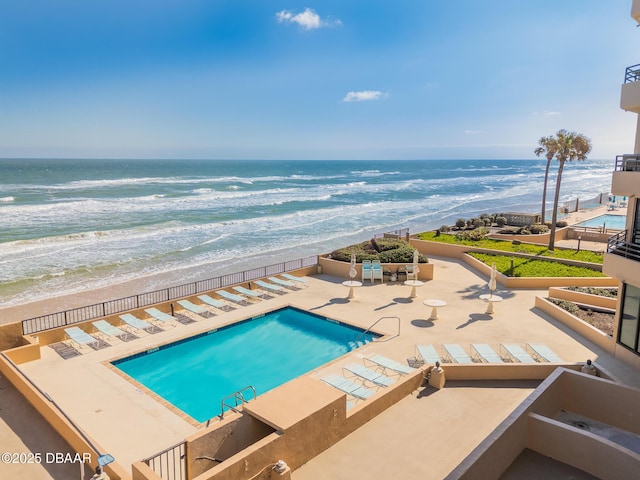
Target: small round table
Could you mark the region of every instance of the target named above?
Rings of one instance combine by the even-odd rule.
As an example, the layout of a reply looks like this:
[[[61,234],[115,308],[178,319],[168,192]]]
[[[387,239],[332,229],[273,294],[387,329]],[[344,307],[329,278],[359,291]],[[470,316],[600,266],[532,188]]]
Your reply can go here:
[[[362,283],[358,281],[352,280],[348,280],[350,281],[346,281],[342,282],[343,285],[349,287],[349,293],[347,298],[349,299],[353,299],[355,295],[354,294],[354,287],[361,287]]]
[[[436,320],[439,318],[438,315],[437,308],[440,307],[446,306],[447,304],[445,301],[437,299],[427,299],[423,301],[423,304],[429,307],[432,307],[431,315],[429,319],[430,320]]]
[[[494,303],[498,303],[504,300],[503,299],[503,298],[497,295],[484,294],[478,297],[488,303],[487,309],[485,313],[488,314],[493,314],[494,312]]]
[[[410,298],[417,298],[416,287],[425,285],[424,284],[424,282],[417,280],[408,280],[404,282],[404,285],[407,285],[412,287]]]

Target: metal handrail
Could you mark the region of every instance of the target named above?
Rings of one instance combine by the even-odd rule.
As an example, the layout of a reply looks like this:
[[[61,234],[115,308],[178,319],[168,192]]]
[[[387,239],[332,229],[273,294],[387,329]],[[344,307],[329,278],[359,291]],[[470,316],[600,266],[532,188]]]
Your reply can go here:
[[[637,261],[640,261],[640,245],[626,241],[627,231],[622,231],[617,234],[610,237],[607,243],[607,253],[610,253]]]
[[[159,290],[139,294],[99,303],[22,320],[21,324],[23,335],[32,334],[93,319],[99,318],[185,297],[214,290],[232,285],[315,265],[318,263],[318,255],[292,260],[281,263],[230,274]]]
[[[640,154],[626,154],[622,155],[616,155],[615,171],[628,171],[636,172],[640,171]]]
[[[385,340],[386,341],[390,339],[395,337],[400,336],[401,322],[400,318],[396,316],[383,316],[385,317],[381,317],[372,324],[364,331],[357,337],[354,343],[356,343],[368,333],[370,332],[373,327],[381,321],[385,319],[389,319],[394,318],[398,320],[398,325],[397,334],[393,337],[391,337]]]
[[[638,64],[626,68],[625,73],[625,79],[624,83],[631,83],[635,82],[640,81],[640,64]]]
[[[244,403],[248,403],[249,400],[247,400],[242,392],[249,390],[251,390],[253,394],[253,399],[257,399],[257,394],[256,390],[253,386],[249,385],[225,397],[221,401],[221,410],[220,419],[224,418],[224,408],[225,406],[234,411],[237,411],[235,409],[238,405],[238,400],[240,400],[240,405],[243,405]],[[226,404],[226,400],[234,397],[235,401],[235,405],[233,406]]]

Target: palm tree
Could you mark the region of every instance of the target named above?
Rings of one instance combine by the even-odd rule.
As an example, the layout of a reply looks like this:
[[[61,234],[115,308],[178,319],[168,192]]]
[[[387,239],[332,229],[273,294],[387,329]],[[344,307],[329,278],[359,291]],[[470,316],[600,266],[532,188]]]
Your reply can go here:
[[[559,163],[554,199],[553,211],[551,225],[551,229],[548,248],[553,252],[557,219],[557,214],[561,180],[564,167],[566,161],[581,160],[585,160],[588,154],[591,150],[591,143],[589,139],[581,134],[562,129],[557,132],[555,136],[543,137],[539,142],[545,141],[545,149],[539,153],[546,152],[547,157],[556,158]]]
[[[542,200],[541,215],[541,222],[545,224],[546,218],[546,203],[548,179],[550,165],[556,151],[557,144],[553,136],[539,138],[539,147],[533,152],[538,156],[544,153],[546,157],[547,161],[545,172]]]

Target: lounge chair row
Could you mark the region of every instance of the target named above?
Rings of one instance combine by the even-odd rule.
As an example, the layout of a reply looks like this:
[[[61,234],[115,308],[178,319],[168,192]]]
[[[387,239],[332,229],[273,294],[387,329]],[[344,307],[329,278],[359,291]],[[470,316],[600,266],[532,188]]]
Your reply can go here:
[[[459,344],[442,344],[442,354],[439,354],[433,345],[416,345],[417,358],[426,364],[445,363],[469,364],[476,363],[500,363],[509,362],[528,363],[543,362],[560,363],[564,361],[544,344],[532,343],[523,348],[516,344],[501,344],[499,354],[488,344],[471,344],[469,354]]]
[[[104,320],[99,320],[91,323],[96,331],[92,334],[88,333],[77,326],[65,328],[65,332],[71,343],[81,348],[87,346],[97,349],[107,341],[111,336],[126,341],[137,337],[133,332],[119,328]],[[205,294],[197,297],[205,305],[225,311],[229,311],[235,308],[225,301],[226,300],[238,305],[250,305],[251,303],[248,299],[272,298],[269,294],[261,290],[251,290],[241,286],[234,287],[238,295],[221,289],[215,292],[223,299],[217,299]],[[119,316],[126,326],[132,329],[154,333],[159,330],[159,325],[175,326],[174,322],[190,316],[181,314],[171,315],[152,307],[144,310],[151,317],[147,320],[138,318],[132,314],[128,313]],[[271,283],[261,280],[253,282],[272,293],[284,294],[289,290],[297,290],[307,283],[306,279],[285,273],[281,275],[287,279],[269,277]],[[185,299],[176,302],[188,313],[197,315],[203,318],[208,318],[215,315],[211,310]]]
[[[415,369],[381,355],[363,358],[364,363],[370,362],[372,368],[357,363],[353,363],[343,366],[343,375],[331,374],[321,378],[322,381],[357,399],[365,400],[376,393],[365,385],[368,381],[376,387],[386,387],[391,385],[396,381],[388,374],[407,374],[415,371]],[[352,378],[360,380],[360,383],[353,382]],[[349,374],[349,378],[345,377]]]

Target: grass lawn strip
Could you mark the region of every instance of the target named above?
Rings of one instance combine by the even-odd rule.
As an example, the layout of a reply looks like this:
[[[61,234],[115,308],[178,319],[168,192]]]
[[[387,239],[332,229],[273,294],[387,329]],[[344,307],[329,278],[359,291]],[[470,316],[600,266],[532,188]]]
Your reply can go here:
[[[488,265],[495,263],[498,271],[505,275],[516,277],[606,277],[600,272],[582,267],[577,267],[556,262],[545,260],[530,259],[503,255],[493,255],[469,252],[469,255],[479,260]],[[513,260],[513,272],[511,272],[511,266]]]

